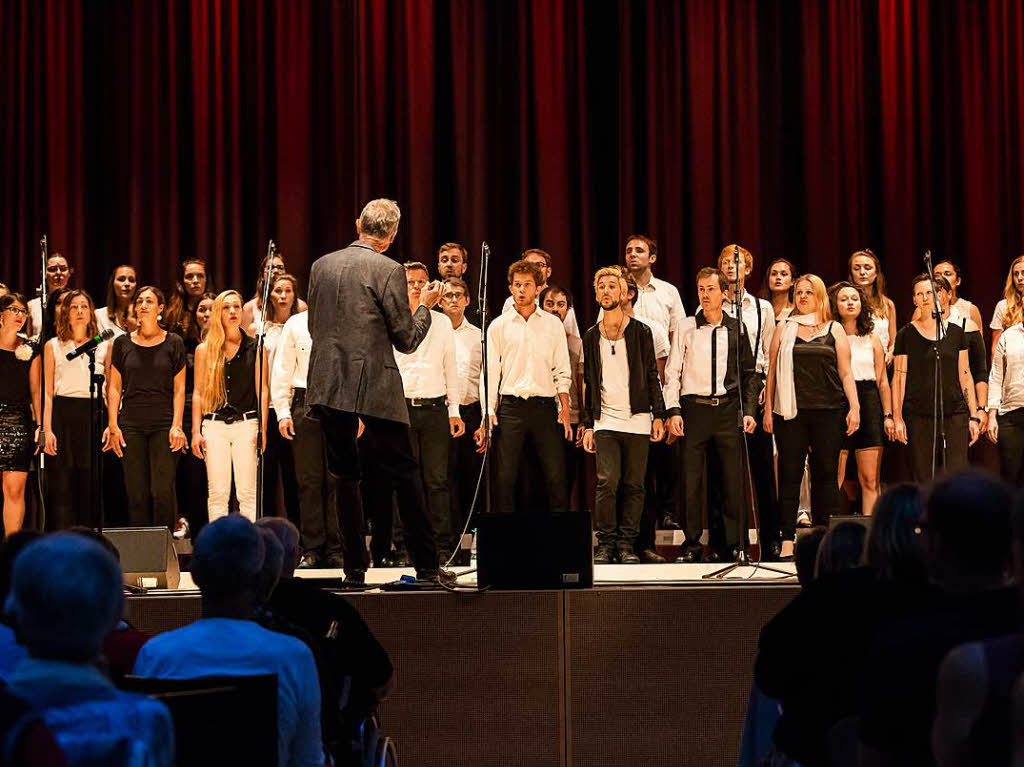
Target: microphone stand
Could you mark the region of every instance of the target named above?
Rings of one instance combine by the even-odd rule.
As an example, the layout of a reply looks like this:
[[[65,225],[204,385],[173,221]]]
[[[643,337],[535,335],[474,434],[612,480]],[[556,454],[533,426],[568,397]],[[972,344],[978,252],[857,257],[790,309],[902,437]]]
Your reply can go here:
[[[944,330],[942,322],[942,310],[939,303],[937,286],[932,265],[931,252],[927,250],[924,256],[924,262],[932,289],[933,315],[935,322],[935,338],[933,346],[934,354],[934,377],[933,414],[939,416],[933,419],[932,465],[931,476],[933,480],[936,474],[936,453],[941,452],[942,469],[946,468],[946,438],[944,418],[944,409],[942,381],[941,358],[939,345],[943,336]]]
[[[90,423],[89,428],[93,447],[90,451],[90,475],[93,500],[96,511],[97,531],[102,534],[105,524],[105,513],[103,497],[102,464],[100,453],[98,426],[100,422],[99,415],[102,400],[101,395],[104,376],[96,374],[96,347],[87,351],[89,376]]]
[[[755,529],[759,529],[756,501],[754,496],[747,441],[747,435],[744,430],[743,391],[743,382],[740,358],[741,344],[750,342],[746,336],[742,319],[742,301],[745,290],[740,252],[738,246],[734,246],[733,255],[736,272],[736,280],[733,292],[733,296],[736,313],[736,350],[735,361],[738,399],[737,426],[743,446],[743,451],[737,451],[738,475],[743,486],[741,498],[749,487],[750,507]],[[741,542],[739,553],[736,561],[722,568],[702,576],[702,579],[723,579],[737,569],[743,567],[752,567],[754,571],[751,576],[760,569],[790,577],[794,574],[762,563],[764,542],[759,539],[759,555],[757,561],[751,561],[746,554],[746,544],[750,541],[745,515],[742,515]],[[745,478],[743,473],[744,456],[746,456],[747,473]],[[714,396],[715,382],[712,380],[712,396]],[[760,305],[755,302],[755,310],[760,312]],[[755,348],[754,356],[756,368],[757,351]],[[723,308],[723,318],[727,315]]]
[[[262,383],[264,376],[264,357],[267,316],[269,309],[269,299],[273,271],[272,262],[277,250],[274,241],[269,239],[263,274],[263,284],[260,297],[260,305],[262,309],[261,320],[257,326],[256,347],[258,372],[257,401],[257,471],[256,494],[256,519],[263,517],[264,456],[261,449],[263,436],[262,407],[263,403],[262,388]]]
[[[484,513],[491,514],[491,473],[489,467],[492,438],[492,424],[489,412],[489,384],[487,332],[488,328],[488,305],[487,296],[489,273],[490,247],[486,241],[481,246],[481,268],[479,276],[478,293],[478,304],[481,327],[482,383],[484,400],[483,405],[485,445],[481,470],[483,474],[484,490]]]
[[[46,389],[45,378],[45,364],[41,363],[45,356],[45,352],[47,321],[47,311],[49,304],[47,277],[48,245],[47,236],[44,232],[40,240],[41,271],[40,306],[41,325],[35,345],[41,358],[39,373],[39,387],[40,395],[39,400],[37,450],[38,457],[37,482],[39,493],[40,514],[39,527],[45,530],[46,512],[46,506],[44,485],[45,453],[45,436],[42,426],[45,422],[44,413],[46,405],[45,394]]]

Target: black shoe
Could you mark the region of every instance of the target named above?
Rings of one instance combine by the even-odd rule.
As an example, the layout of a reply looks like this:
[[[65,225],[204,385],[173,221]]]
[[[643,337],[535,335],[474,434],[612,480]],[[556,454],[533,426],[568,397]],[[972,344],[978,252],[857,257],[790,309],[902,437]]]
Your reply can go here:
[[[701,561],[704,563],[718,563],[722,561],[720,555],[712,549],[708,549],[702,554]]]
[[[433,583],[453,587],[457,580],[457,575],[452,571],[439,568],[435,570],[426,570],[417,572],[416,576],[418,581],[422,583]]]
[[[343,584],[347,586],[360,586],[365,584],[365,571],[361,570],[351,570],[353,571],[346,572]]]
[[[762,561],[770,562],[779,561],[779,557],[781,556],[781,543],[777,541],[772,541],[774,542],[767,543],[762,551]]]
[[[616,562],[616,554],[614,546],[610,543],[605,542],[598,545],[594,555],[594,564],[610,564]]]
[[[687,548],[682,552],[681,556],[676,559],[674,563],[689,564],[695,564],[701,562],[702,549],[698,548]]]
[[[746,562],[746,554],[745,549],[741,546],[733,546],[729,553],[729,559],[733,562]]]
[[[318,552],[312,550],[303,554],[303,555],[298,566],[303,569],[312,568],[320,568],[320,557]]]
[[[321,566],[330,569],[343,569],[344,565],[344,557],[339,553],[333,553],[326,555],[321,561]]]
[[[403,551],[396,554],[394,567],[408,567],[412,566],[412,562],[407,552]]]
[[[622,564],[636,564],[640,563],[640,557],[634,552],[632,544],[625,542],[620,542],[617,546],[617,555],[618,561]]]
[[[646,563],[658,564],[667,562],[668,561],[654,550],[655,549],[648,548],[641,551],[638,556],[641,562]]]
[[[678,530],[682,529],[676,520],[669,514],[666,514],[661,517],[658,529],[665,530]]]

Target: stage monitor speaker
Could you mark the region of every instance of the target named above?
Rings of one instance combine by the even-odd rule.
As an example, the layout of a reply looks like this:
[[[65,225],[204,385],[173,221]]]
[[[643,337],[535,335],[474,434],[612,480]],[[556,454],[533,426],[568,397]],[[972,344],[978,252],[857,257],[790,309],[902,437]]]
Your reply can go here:
[[[108,528],[103,531],[105,537],[112,542],[119,552],[124,581],[128,585],[145,588],[177,589],[180,581],[180,569],[171,534],[165,526],[154,527]]]
[[[829,518],[829,530],[839,524],[846,522],[850,522],[862,525],[869,533],[871,528],[873,517],[860,515],[836,515]]]
[[[495,589],[579,589],[593,587],[593,558],[591,516],[586,512],[569,512],[549,513],[523,512],[504,514],[482,514],[478,520],[477,561],[479,586]]]

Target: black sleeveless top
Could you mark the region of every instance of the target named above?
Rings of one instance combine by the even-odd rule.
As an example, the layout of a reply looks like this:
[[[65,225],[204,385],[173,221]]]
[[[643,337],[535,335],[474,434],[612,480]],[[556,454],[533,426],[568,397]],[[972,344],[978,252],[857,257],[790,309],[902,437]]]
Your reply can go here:
[[[217,412],[224,415],[231,414],[240,415],[257,409],[257,403],[255,383],[256,342],[243,332],[241,342],[234,356],[230,359],[225,359],[224,370],[224,382],[226,402]]]
[[[835,339],[832,333],[832,322],[822,335],[809,340],[802,339],[797,335],[793,350],[793,375],[798,410],[830,409],[844,409],[847,403],[838,370]]]
[[[29,373],[32,361],[37,355],[30,345],[25,347],[33,350],[30,360],[19,360],[14,351],[0,350],[0,404],[14,406],[30,406],[32,401]]]

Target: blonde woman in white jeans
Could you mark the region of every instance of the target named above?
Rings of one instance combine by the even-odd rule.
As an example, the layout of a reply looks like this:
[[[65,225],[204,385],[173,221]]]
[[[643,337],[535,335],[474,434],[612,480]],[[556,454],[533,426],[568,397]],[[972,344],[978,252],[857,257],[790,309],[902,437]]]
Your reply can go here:
[[[195,385],[192,402],[192,453],[206,463],[209,490],[208,511],[210,522],[227,514],[233,474],[241,514],[254,521],[256,516],[257,470],[257,434],[263,432],[261,451],[265,448],[269,397],[267,380],[268,368],[265,351],[262,367],[258,366],[256,341],[240,331],[243,302],[238,291],[229,290],[219,294],[213,304],[205,341],[197,346],[195,357]],[[261,391],[262,413],[257,413],[257,391]],[[258,417],[263,428],[258,430]]]

